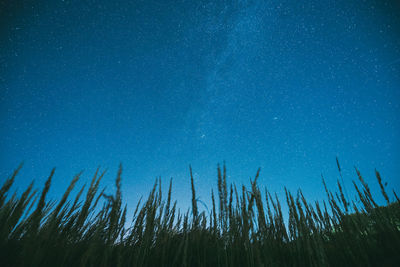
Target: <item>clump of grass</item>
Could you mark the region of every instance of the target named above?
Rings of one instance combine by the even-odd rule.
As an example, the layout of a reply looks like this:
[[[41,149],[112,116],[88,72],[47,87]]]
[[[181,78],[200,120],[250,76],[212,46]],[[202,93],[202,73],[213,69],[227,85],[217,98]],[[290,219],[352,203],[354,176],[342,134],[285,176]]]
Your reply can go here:
[[[217,201],[213,189],[211,195],[212,210],[208,213],[199,209],[192,170],[189,166],[192,195],[192,210],[182,211],[177,208],[177,202],[172,200],[172,178],[170,182],[166,200],[162,196],[161,179],[157,179],[146,200],[137,203],[130,226],[126,223],[127,206],[122,203],[122,165],[118,169],[115,195],[106,195],[104,189],[100,191],[100,181],[105,174],[97,169],[84,198],[81,199],[85,186],[81,188],[72,203],[69,198],[82,173],[75,175],[59,202],[45,200],[56,170],[53,169],[40,195],[31,184],[20,196],[8,194],[22,166],[21,164],[0,188],[0,266],[341,266],[395,266],[400,260],[398,250],[400,246],[400,203],[395,191],[392,202],[378,171],[375,173],[382,195],[385,200],[385,206],[379,206],[360,172],[356,169],[357,178],[361,185],[353,181],[358,200],[351,200],[344,185],[340,165],[336,160],[341,180],[337,182],[339,192],[331,192],[323,181],[327,198],[321,202],[309,203],[300,189],[294,194],[285,188],[288,215],[284,217],[281,200],[266,189],[262,192],[257,183],[260,169],[248,188],[243,184],[240,195],[235,184],[228,184],[225,165],[217,168]]]

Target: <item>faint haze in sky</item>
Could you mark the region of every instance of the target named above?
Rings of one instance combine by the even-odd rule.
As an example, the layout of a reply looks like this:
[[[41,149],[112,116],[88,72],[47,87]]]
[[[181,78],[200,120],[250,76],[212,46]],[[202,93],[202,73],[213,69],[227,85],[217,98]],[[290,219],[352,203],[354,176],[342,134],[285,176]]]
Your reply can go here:
[[[22,160],[26,163],[18,179],[22,188],[34,178],[41,186],[53,166],[57,167],[52,194],[59,194],[76,173],[85,168],[84,181],[90,179],[98,165],[109,169],[104,184],[112,185],[120,161],[124,165],[123,182],[124,195],[128,201],[134,201],[150,190],[156,176],[161,176],[164,182],[174,176],[175,198],[190,200],[190,185],[188,165],[192,164],[200,197],[208,200],[211,186],[216,186],[216,164],[226,161],[229,179],[237,184],[246,183],[254,176],[258,167],[262,168],[259,183],[281,194],[284,185],[293,190],[301,186],[306,196],[319,198],[323,195],[320,174],[324,174],[329,185],[333,186],[338,176],[335,159],[338,155],[347,180],[355,178],[354,165],[360,168],[367,181],[374,183],[374,168],[378,169],[391,188],[399,188],[400,152],[400,33],[399,4],[395,1],[312,1],[118,1],[9,1],[1,3],[0,102],[0,170],[2,182]]]

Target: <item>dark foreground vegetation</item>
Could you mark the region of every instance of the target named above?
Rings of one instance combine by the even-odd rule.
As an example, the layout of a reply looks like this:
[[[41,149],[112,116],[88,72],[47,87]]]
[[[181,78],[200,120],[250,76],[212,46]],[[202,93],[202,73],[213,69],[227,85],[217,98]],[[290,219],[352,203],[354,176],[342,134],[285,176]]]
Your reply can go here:
[[[123,206],[121,196],[121,166],[116,177],[116,189],[115,195],[106,195],[100,189],[100,181],[104,175],[97,170],[87,191],[80,189],[74,198],[69,197],[81,174],[76,175],[59,202],[45,201],[54,172],[53,168],[41,194],[34,190],[32,183],[20,196],[8,194],[20,167],[5,181],[0,190],[0,266],[192,266],[399,266],[400,260],[400,202],[395,192],[389,196],[377,171],[376,177],[386,204],[379,207],[368,186],[357,169],[358,182],[352,181],[358,196],[352,201],[346,198],[342,184],[338,182],[338,192],[332,192],[325,186],[327,201],[308,203],[300,190],[295,194],[286,190],[286,204],[290,213],[284,216],[281,207],[284,203],[265,189],[262,193],[257,183],[259,172],[248,188],[227,184],[225,167],[218,169],[218,190],[211,194],[212,206],[209,212],[199,211],[192,173],[190,168],[192,191],[191,209],[182,213],[171,199],[171,181],[167,195],[163,199],[159,179],[146,199],[137,204],[131,224],[126,222],[127,208]]]

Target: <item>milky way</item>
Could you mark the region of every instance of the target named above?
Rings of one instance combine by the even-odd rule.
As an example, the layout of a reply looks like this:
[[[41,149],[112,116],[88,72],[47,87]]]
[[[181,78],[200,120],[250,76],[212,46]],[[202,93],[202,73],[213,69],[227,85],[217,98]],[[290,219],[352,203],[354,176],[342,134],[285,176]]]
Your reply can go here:
[[[323,197],[320,175],[324,175],[329,186],[334,186],[338,175],[334,158],[339,157],[349,187],[354,175],[353,165],[359,167],[368,182],[374,183],[374,168],[378,169],[391,188],[399,188],[400,159],[399,120],[400,80],[400,33],[399,5],[394,1],[195,1],[64,1],[20,5],[15,1],[2,5],[0,76],[0,168],[2,181],[22,160],[26,163],[19,181],[22,188],[33,179],[42,184],[52,167],[57,166],[53,195],[61,192],[71,177],[84,168],[87,181],[98,165],[110,168],[105,184],[111,184],[120,161],[124,166],[124,193],[131,202],[149,191],[156,175],[165,180],[174,177],[176,198],[189,199],[188,165],[192,164],[200,197],[206,202],[215,181],[217,163],[227,162],[229,179],[237,184],[245,183],[261,167],[260,183],[281,194],[284,185],[293,191],[300,187],[311,198]]]

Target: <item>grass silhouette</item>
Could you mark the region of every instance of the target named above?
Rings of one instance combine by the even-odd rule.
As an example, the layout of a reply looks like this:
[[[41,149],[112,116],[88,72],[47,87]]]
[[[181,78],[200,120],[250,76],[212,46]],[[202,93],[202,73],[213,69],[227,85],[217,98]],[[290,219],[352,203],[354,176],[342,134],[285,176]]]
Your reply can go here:
[[[379,172],[375,172],[382,194],[386,202],[385,206],[379,206],[374,199],[370,189],[357,169],[358,182],[353,181],[359,202],[349,199],[338,179],[338,192],[331,192],[324,183],[328,200],[311,204],[305,198],[300,190],[294,194],[285,188],[288,224],[285,222],[280,199],[266,190],[262,193],[257,183],[260,169],[248,188],[243,185],[239,188],[227,183],[225,166],[217,168],[218,201],[212,190],[211,195],[212,208],[209,214],[198,209],[192,169],[189,169],[192,193],[192,208],[184,212],[177,208],[177,201],[173,202],[171,193],[172,183],[171,179],[166,199],[162,197],[160,179],[156,181],[146,200],[137,202],[131,225],[126,227],[127,207],[122,204],[121,184],[122,166],[120,165],[116,180],[116,191],[114,195],[105,195],[103,190],[99,192],[100,182],[105,173],[96,171],[84,198],[81,198],[85,187],[81,188],[73,201],[69,197],[82,173],[74,177],[60,201],[45,201],[55,172],[53,168],[40,195],[31,184],[20,196],[8,194],[22,166],[21,164],[0,188],[0,266],[7,266],[293,266],[396,266],[400,261],[400,200],[394,191],[392,202],[385,189]],[[340,166],[337,160],[338,169],[343,183]]]

